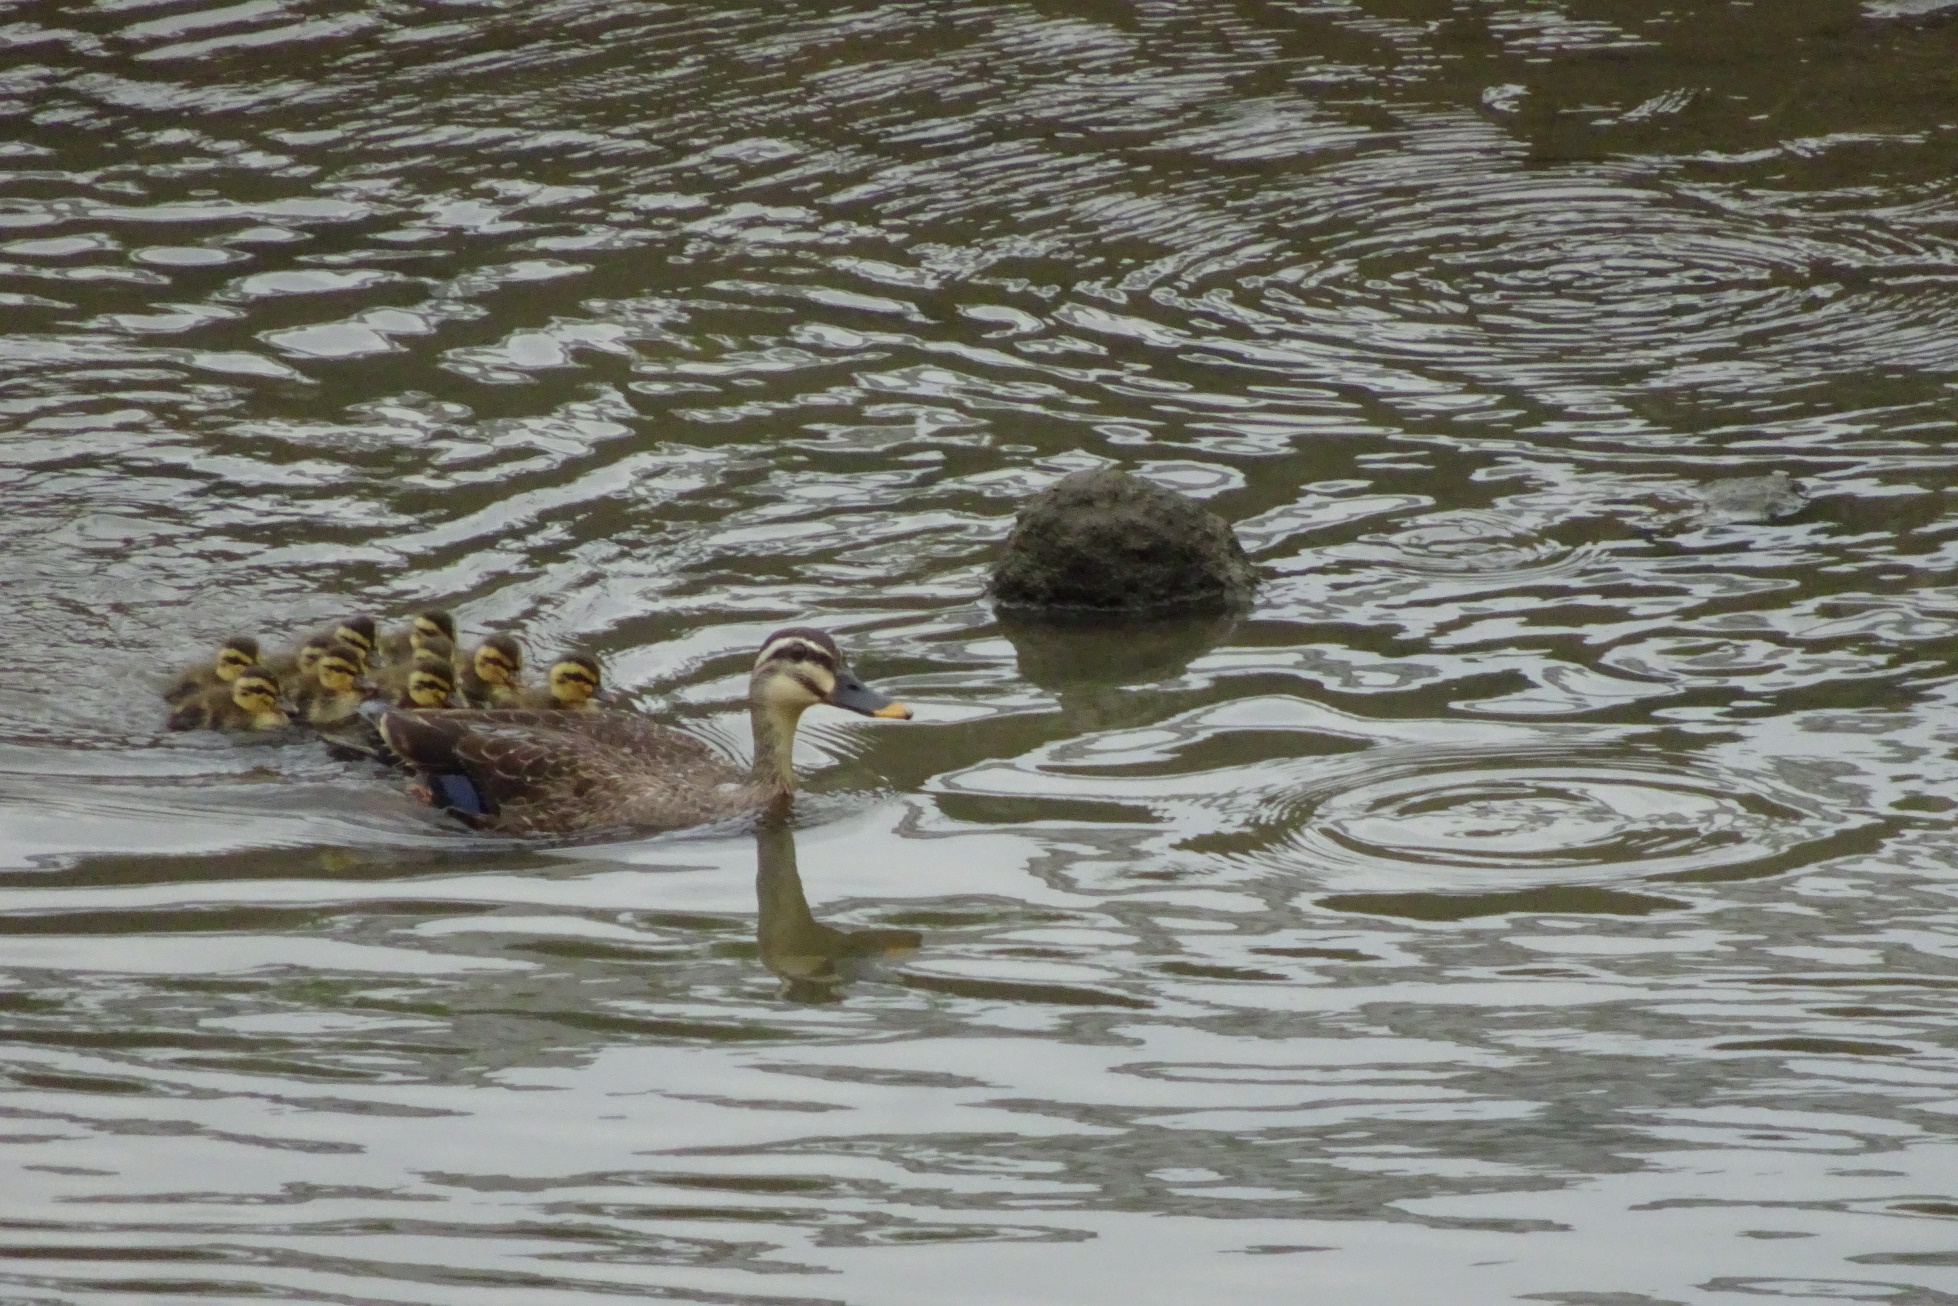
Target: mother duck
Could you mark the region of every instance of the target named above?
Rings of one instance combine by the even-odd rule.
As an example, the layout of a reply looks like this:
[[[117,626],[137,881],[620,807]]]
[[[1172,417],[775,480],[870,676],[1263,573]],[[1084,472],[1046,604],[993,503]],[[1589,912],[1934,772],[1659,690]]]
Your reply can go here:
[[[824,703],[869,716],[909,720],[911,710],[868,687],[849,670],[832,637],[818,629],[796,627],[776,631],[763,643],[750,679],[749,700],[755,752],[752,768],[742,771],[695,736],[626,711],[472,710],[388,711],[379,720],[387,744],[421,775],[432,801],[477,828],[517,834],[559,834],[623,828],[678,828],[722,819],[767,806],[794,791],[792,747],[801,713]]]

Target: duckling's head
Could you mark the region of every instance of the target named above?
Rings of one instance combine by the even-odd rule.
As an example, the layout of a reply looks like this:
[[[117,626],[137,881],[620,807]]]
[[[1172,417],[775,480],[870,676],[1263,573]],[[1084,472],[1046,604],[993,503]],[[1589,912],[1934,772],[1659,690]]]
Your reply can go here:
[[[548,679],[550,696],[558,706],[572,708],[582,707],[598,692],[601,682],[601,671],[595,659],[584,654],[572,654],[560,659],[551,667]]]
[[[364,671],[368,658],[376,648],[377,630],[374,619],[365,615],[355,615],[344,619],[332,630],[332,637],[351,648],[356,654],[359,665]]]
[[[506,634],[496,634],[486,638],[476,650],[473,659],[474,673],[484,682],[493,685],[512,685],[522,669],[523,661],[521,647],[514,638]]]
[[[415,649],[421,649],[431,640],[441,640],[453,645],[457,630],[454,616],[445,610],[431,610],[417,614],[413,619],[409,637],[411,646]]]
[[[355,648],[340,641],[333,641],[321,651],[314,672],[314,677],[321,686],[336,693],[344,693],[354,690],[356,681],[365,668],[360,654]]]
[[[811,705],[828,704],[865,715],[896,719],[910,719],[911,709],[868,687],[849,670],[831,636],[814,628],[784,628],[767,637],[758,656],[751,679],[750,702],[793,720]]]
[[[232,680],[231,696],[234,704],[257,718],[277,717],[279,724],[286,719],[280,700],[280,688],[276,678],[267,673],[254,669],[239,672]]]
[[[227,640],[219,649],[214,666],[215,674],[220,681],[233,682],[244,671],[257,665],[260,649],[257,639],[247,636],[240,636]]]
[[[321,658],[329,648],[335,647],[338,642],[329,636],[317,635],[306,641],[297,654],[296,665],[302,679],[309,680],[314,679]]]
[[[442,708],[448,706],[455,687],[454,674],[446,662],[438,664],[418,662],[408,678],[405,694],[407,705],[423,708]]]
[[[448,669],[453,669],[454,645],[450,639],[440,636],[430,636],[414,646],[411,660],[414,667],[439,665]]]

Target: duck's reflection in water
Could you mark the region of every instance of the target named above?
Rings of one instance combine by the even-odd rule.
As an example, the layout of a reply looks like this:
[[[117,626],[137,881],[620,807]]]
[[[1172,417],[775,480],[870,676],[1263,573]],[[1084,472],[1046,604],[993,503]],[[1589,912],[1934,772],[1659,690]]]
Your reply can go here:
[[[762,963],[782,980],[781,997],[794,1002],[821,1003],[841,1001],[846,986],[882,958],[909,956],[921,947],[922,935],[912,930],[870,928],[847,930],[825,925],[812,917],[798,870],[793,830],[784,812],[767,812],[757,826],[757,942]]]

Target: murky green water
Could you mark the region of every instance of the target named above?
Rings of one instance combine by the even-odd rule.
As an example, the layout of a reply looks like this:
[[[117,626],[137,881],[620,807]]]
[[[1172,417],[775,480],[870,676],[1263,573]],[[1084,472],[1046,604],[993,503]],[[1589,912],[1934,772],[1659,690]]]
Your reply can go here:
[[[1937,3],[1571,3],[417,4],[104,2],[0,9],[0,1301],[541,1304],[620,1298],[782,1303],[1958,1301],[1958,761],[1958,20]],[[920,709],[908,726],[812,716],[794,834],[738,827],[571,849],[485,841],[414,806],[391,779],[308,746],[160,733],[163,672],[234,629],[284,636],[354,607],[396,614],[436,602],[549,649],[592,646],[641,705],[741,746],[744,672],[763,633],[793,621],[832,629],[865,677]],[[1110,462],[1207,498],[1271,577],[1247,620],[1107,638],[1001,629],[980,591],[1017,502],[1066,471]],[[1780,470],[1806,483],[1807,508],[1760,521],[1695,487]]]

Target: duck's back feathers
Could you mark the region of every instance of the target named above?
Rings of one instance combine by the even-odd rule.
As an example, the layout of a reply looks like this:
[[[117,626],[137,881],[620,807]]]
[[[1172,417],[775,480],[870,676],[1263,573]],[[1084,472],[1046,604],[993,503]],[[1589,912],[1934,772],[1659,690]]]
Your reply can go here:
[[[751,807],[755,798],[748,777],[696,737],[629,712],[490,709],[442,711],[390,710],[381,717],[381,730],[390,747],[425,777],[434,802],[475,824],[512,833],[567,833],[629,826],[671,828],[714,820]]]

